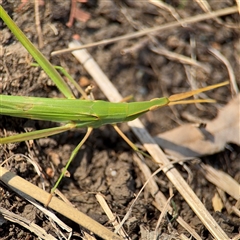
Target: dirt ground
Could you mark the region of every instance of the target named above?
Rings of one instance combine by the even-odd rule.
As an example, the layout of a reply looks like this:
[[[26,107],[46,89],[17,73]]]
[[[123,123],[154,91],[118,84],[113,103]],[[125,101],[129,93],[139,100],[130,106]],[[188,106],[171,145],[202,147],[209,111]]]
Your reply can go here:
[[[89,48],[89,52],[124,97],[134,95],[134,101],[142,101],[190,90],[189,65],[182,63],[178,60],[153,52],[153,47],[166,49],[172,52],[190,57],[195,55],[197,60],[204,64],[205,68],[193,67],[193,77],[197,83],[197,88],[229,80],[229,72],[225,65],[208,51],[209,47],[213,47],[223,54],[230,63],[239,86],[239,56],[240,52],[239,35],[239,14],[234,14],[220,17],[221,23],[216,20],[208,20],[180,27],[167,29],[156,34]],[[43,46],[40,50],[53,64],[63,66],[83,88],[90,84],[94,85],[93,93],[96,99],[106,99],[86,71],[70,52],[52,57],[50,52],[66,48],[74,35],[79,35],[82,42],[86,44],[123,35],[176,20],[171,13],[146,1],[96,1],[90,0],[86,3],[77,3],[78,8],[89,14],[89,20],[85,21],[74,20],[72,27],[65,26],[69,20],[71,1],[39,1],[39,14],[43,39]],[[146,181],[133,159],[134,153],[110,125],[95,129],[69,168],[71,178],[64,178],[60,185],[59,189],[76,208],[113,231],[111,223],[95,198],[95,194],[99,192],[104,196],[112,211],[122,219],[136,195]],[[0,148],[1,163],[7,159],[6,168],[41,188],[43,180],[48,193],[57,180],[61,167],[65,165],[73,149],[84,136],[85,129],[78,129],[43,139],[35,140],[33,142],[3,145]],[[29,66],[31,58],[1,20],[0,25],[1,32],[0,93],[6,95],[13,95],[58,98],[64,97],[40,68]],[[218,104],[204,104],[199,107],[192,105],[183,105],[172,108],[167,107],[147,114],[141,118],[145,126],[153,136],[191,121],[185,117],[187,113],[201,122],[215,118],[219,109],[228,103],[232,97],[230,87],[223,87],[207,93],[207,97],[218,100]],[[217,213],[213,207],[213,197],[217,192],[216,186],[206,180],[198,166],[199,161],[190,161],[186,164],[193,177],[189,184],[210,213],[228,236],[232,238],[240,232],[239,216],[226,210],[225,206]],[[124,226],[127,233],[131,239],[152,239],[149,234],[154,231],[160,215],[159,211],[154,205],[154,198],[146,188],[134,205],[131,215]],[[35,223],[58,239],[65,239],[57,234],[55,228],[44,214],[3,184],[0,185],[1,197],[0,206]],[[179,215],[204,239],[212,239],[212,236],[164,174],[158,173],[156,182],[167,199],[173,191],[174,196],[171,202]],[[24,5],[19,1],[3,1],[3,6],[19,27],[34,44],[38,46],[39,34],[36,29],[34,6],[34,1],[29,1]],[[215,154],[201,158],[202,162],[224,172],[240,183],[240,147],[229,142],[224,150]],[[0,115],[0,137],[37,129],[41,129],[58,125],[53,123],[14,118]],[[36,235],[19,224],[1,219],[0,230],[0,239],[39,239]],[[169,215],[165,215],[157,231],[159,239],[180,239],[180,235],[184,234],[190,238],[190,234]],[[174,1],[165,1],[184,19],[204,12],[196,1]],[[62,220],[73,229],[72,239],[83,239],[83,228],[75,223],[59,215]],[[236,5],[236,1],[208,1],[213,11]],[[134,143],[140,145],[139,141],[125,124],[118,125]],[[40,179],[28,158],[40,165],[44,180]],[[159,167],[150,160],[145,159],[152,173]],[[177,168],[186,180],[189,176],[183,166],[179,165]],[[231,196],[226,195],[228,203],[233,206],[237,203]]]

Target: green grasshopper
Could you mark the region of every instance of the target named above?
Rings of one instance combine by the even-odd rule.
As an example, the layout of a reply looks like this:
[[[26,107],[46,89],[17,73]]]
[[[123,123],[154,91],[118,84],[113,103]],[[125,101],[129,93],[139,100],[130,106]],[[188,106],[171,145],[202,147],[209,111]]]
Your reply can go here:
[[[66,99],[57,99],[17,96],[12,96],[0,95],[0,114],[9,116],[25,118],[37,120],[51,121],[65,123],[62,126],[25,133],[20,134],[3,138],[0,138],[0,144],[5,144],[13,142],[18,142],[50,136],[56,134],[76,128],[81,128],[86,127],[88,130],[85,136],[73,151],[68,162],[51,192],[52,196],[66,172],[68,167],[81,147],[89,136],[93,128],[97,128],[106,124],[112,124],[116,128],[116,124],[133,120],[147,112],[165,106],[170,105],[201,102],[214,102],[210,99],[198,100],[183,100],[196,94],[229,84],[225,82],[203,88],[167,97],[158,98],[143,102],[118,103],[96,100],[83,100],[75,99],[71,91],[68,86],[56,70],[40,52],[33,45],[11,19],[2,7],[0,6],[1,17],[12,32],[25,47],[54,82],[60,91],[65,95]],[[134,150],[138,150],[132,142],[121,132],[120,134]],[[51,201],[51,196],[47,204]]]

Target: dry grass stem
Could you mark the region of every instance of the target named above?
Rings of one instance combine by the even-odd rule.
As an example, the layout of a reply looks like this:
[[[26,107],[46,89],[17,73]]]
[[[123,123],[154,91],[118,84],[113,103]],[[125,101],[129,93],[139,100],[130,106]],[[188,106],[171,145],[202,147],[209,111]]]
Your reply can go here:
[[[39,238],[49,240],[56,240],[56,238],[46,232],[45,230],[29,220],[25,219],[27,218],[22,217],[18,214],[15,214],[1,207],[0,206],[0,211],[3,218],[9,221],[16,223],[20,225],[37,235]]]
[[[201,68],[202,69],[207,72],[208,72],[208,70],[204,64],[191,58],[178,53],[172,52],[163,48],[164,47],[155,47],[152,45],[148,46],[150,47],[151,51],[155,52],[154,53],[162,55],[166,57],[171,60],[181,62],[179,63],[190,65]]]
[[[203,170],[203,173],[207,180],[214,184],[234,198],[236,200],[238,200],[240,197],[240,186],[236,180],[235,180],[229,175],[208,165],[202,163],[201,166]]]
[[[40,1],[36,0],[34,1],[35,19],[36,28],[38,36],[38,45],[39,49],[43,49],[42,48],[44,45],[42,33],[41,26],[40,18],[39,13],[39,2]]]
[[[97,195],[96,193],[96,197],[99,203],[106,214],[108,216],[109,220],[115,229],[116,230],[115,233],[117,233],[125,239],[130,239],[123,227],[121,226],[120,225],[117,218],[112,212],[102,194],[98,193]]]
[[[232,91],[232,93],[234,96],[238,94],[239,92],[239,91],[236,81],[235,75],[232,67],[230,63],[224,55],[223,55],[217,50],[211,47],[209,47],[209,49],[210,53],[211,53],[218,59],[223,62],[223,63],[226,67],[228,71],[231,85]]]
[[[164,24],[164,25],[151,28],[142,30],[137,32],[117,37],[109,39],[107,39],[92,43],[83,45],[73,48],[64,49],[57,51],[52,52],[51,54],[52,56],[69,52],[71,52],[74,50],[78,50],[92,47],[102,45],[113,43],[118,41],[131,39],[141,37],[155,32],[162,31],[168,29],[173,29],[171,28],[182,26],[182,24],[189,24],[210,19],[214,17],[222,16],[230,14],[237,12],[237,7],[231,7],[229,8],[223,9],[213,12],[199,15],[192,17],[187,18],[182,20],[178,22],[173,22]]]
[[[82,213],[76,209],[68,205],[62,201],[55,197],[54,196],[49,204],[49,207],[66,217],[96,234],[104,239],[110,239],[108,240],[117,239],[123,239],[118,236],[103,226],[86,215]],[[16,175],[8,171],[4,168],[0,166],[0,175],[1,181],[12,188],[16,192],[22,194],[20,195],[25,195],[24,199],[28,199],[29,197],[33,198],[42,203],[45,204],[47,199],[49,198],[49,193],[48,193],[27,181]]]

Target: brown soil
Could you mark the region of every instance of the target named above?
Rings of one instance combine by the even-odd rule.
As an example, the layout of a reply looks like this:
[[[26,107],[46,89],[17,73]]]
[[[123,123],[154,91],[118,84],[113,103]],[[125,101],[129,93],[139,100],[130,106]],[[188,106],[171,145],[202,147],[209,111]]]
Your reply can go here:
[[[94,131],[82,148],[69,169],[72,177],[63,179],[59,188],[66,198],[81,211],[112,230],[111,224],[96,200],[95,193],[100,192],[104,195],[112,211],[122,218],[145,181],[140,170],[132,159],[134,153],[110,126],[104,126]],[[75,21],[71,28],[66,26],[69,17],[70,1],[56,1],[47,1],[39,10],[44,45],[40,51],[55,65],[62,65],[84,88],[83,77],[87,80],[87,84],[95,84],[85,70],[70,53],[52,57],[50,52],[67,47],[74,34],[78,34],[84,44],[122,35],[175,20],[170,13],[143,1],[93,1],[80,5],[82,9],[91,14],[91,18],[86,22]],[[111,44],[90,48],[89,51],[100,66],[123,96],[133,95],[135,101],[148,100],[161,96],[189,90],[189,86],[184,65],[152,52],[150,48],[152,44],[148,37],[121,41]],[[197,47],[193,49],[199,61],[205,63],[208,69],[207,73],[199,68],[195,68],[199,86],[209,85],[229,79],[228,72],[225,66],[207,51],[209,46],[216,47],[229,61],[236,76],[239,76],[238,62],[239,46],[239,31],[224,24],[237,25],[238,14],[221,17],[223,24],[210,20],[183,27],[169,29],[161,32],[155,37],[156,43],[173,52],[189,56],[191,53],[190,38],[196,41]],[[20,154],[33,158],[40,166],[45,178],[46,191],[49,191],[58,177],[61,166],[65,165],[72,151],[85,134],[84,128],[28,143],[9,144],[0,147],[0,158],[2,162],[12,156],[17,156],[8,160],[8,168],[23,178],[41,187],[41,181],[30,162],[24,157],[19,157]],[[0,70],[0,93],[7,95],[54,97],[64,97],[41,70],[29,65],[31,59],[28,54],[4,24],[0,21],[2,50]],[[213,119],[218,111],[216,105],[205,105],[201,109],[191,106],[179,106],[173,109],[167,107],[147,114],[141,119],[152,135],[172,129],[186,121],[181,113],[188,112],[201,119]],[[189,183],[230,239],[239,233],[240,222],[236,215],[228,213],[225,207],[221,212],[213,212],[212,200],[217,188],[207,181],[199,171],[197,164],[189,162],[188,166],[195,178]],[[129,219],[124,226],[131,239],[140,239],[143,229],[154,232],[160,213],[153,205],[153,198],[146,189],[136,203]],[[1,183],[1,206],[34,222],[59,239],[51,224],[42,213]],[[161,172],[157,181],[162,192],[168,199],[170,188],[174,193],[173,200],[178,214],[204,239],[212,239],[211,235],[165,176]],[[20,1],[3,1],[4,8],[33,43],[38,45],[38,35],[35,24],[34,1],[30,1],[19,10]],[[224,171],[240,183],[240,168],[239,163],[240,147],[230,143],[224,152],[201,159],[206,163]],[[0,116],[0,132],[1,136],[24,132],[26,128],[39,129],[55,126],[55,123],[50,123]],[[5,221],[0,228],[0,239],[39,239],[35,235],[21,226],[10,221]],[[183,233],[190,237],[188,233],[173,220],[166,215],[161,223],[158,233],[168,239],[177,239]],[[192,1],[167,1],[183,18],[203,13],[198,4]],[[222,88],[208,93],[208,98],[214,98],[224,106],[231,98],[230,91]],[[80,239],[82,235],[82,227],[60,216],[59,217],[73,228],[73,239]],[[237,3],[233,1],[208,1],[214,10],[232,6]],[[127,136],[137,144],[137,140],[126,125],[122,123],[121,128]],[[121,55],[122,50],[142,44],[140,47],[129,54]],[[106,99],[96,86],[93,91],[95,99]],[[156,170],[158,166],[147,160],[152,171]],[[187,172],[179,165],[178,170],[187,178]],[[57,166],[51,162],[57,157],[62,162]],[[230,204],[234,205],[236,201],[228,197]],[[54,167],[56,172],[53,176],[49,173]],[[112,171],[116,171],[117,175],[113,178]]]

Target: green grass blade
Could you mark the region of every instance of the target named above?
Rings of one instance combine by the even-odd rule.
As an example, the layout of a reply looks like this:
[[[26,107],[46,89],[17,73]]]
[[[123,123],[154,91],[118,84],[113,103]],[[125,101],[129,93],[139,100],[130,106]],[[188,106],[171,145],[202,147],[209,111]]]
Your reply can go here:
[[[71,91],[66,83],[61,77],[54,67],[51,64],[43,55],[30,41],[18,27],[15,23],[9,16],[2,6],[0,6],[0,16],[8,27],[12,32],[15,36],[22,44],[27,50],[43,69],[46,73],[54,82],[60,91],[68,98],[74,98],[74,97]]]

